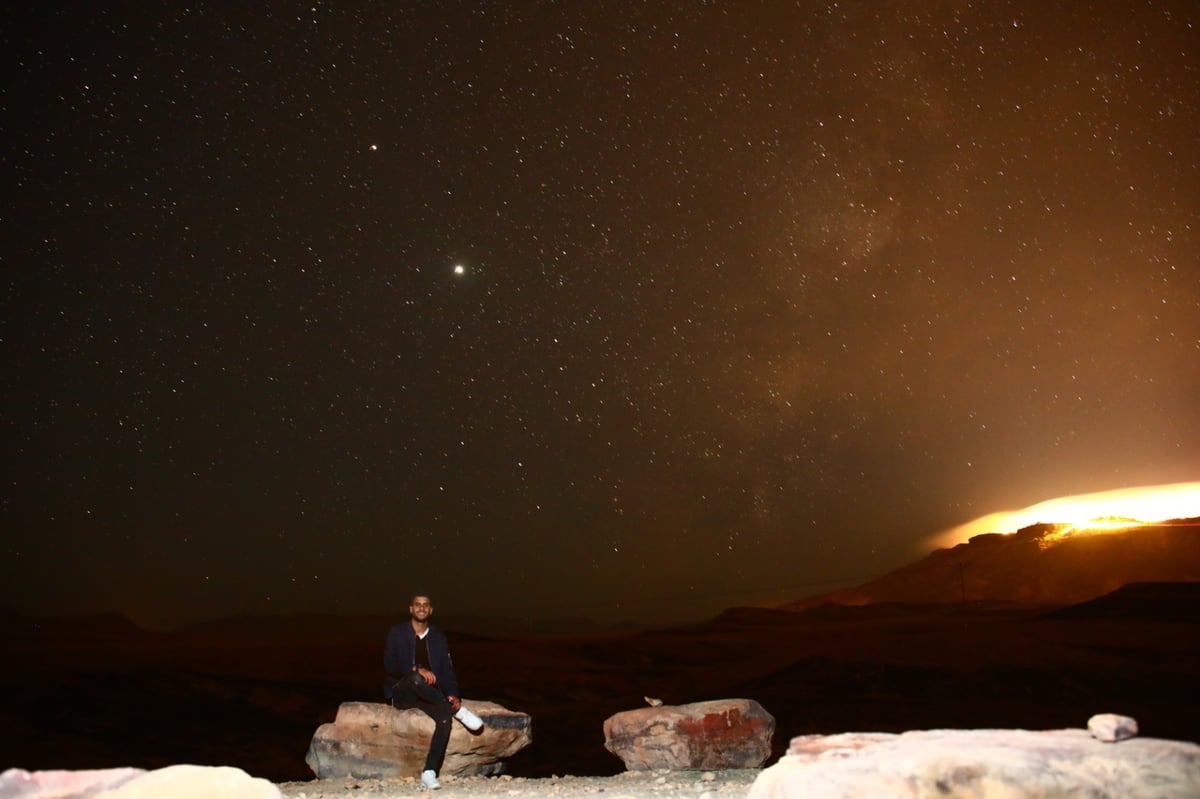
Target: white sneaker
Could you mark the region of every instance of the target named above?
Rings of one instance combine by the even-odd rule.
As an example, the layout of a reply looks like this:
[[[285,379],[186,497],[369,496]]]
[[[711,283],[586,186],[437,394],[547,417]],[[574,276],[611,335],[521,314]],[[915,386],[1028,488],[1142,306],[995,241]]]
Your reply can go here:
[[[465,705],[461,705],[454,717],[464,725],[469,730],[473,732],[479,731],[484,725],[483,720],[477,715],[468,709]]]
[[[437,778],[436,773],[432,770],[426,770],[422,772],[420,780],[421,786],[421,790],[433,790],[440,789],[441,785]]]

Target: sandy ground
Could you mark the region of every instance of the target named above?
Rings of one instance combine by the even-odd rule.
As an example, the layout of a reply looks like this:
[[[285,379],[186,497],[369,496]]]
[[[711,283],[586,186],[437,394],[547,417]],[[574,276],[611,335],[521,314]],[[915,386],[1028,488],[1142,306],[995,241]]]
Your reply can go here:
[[[422,792],[416,779],[384,780],[337,779],[282,783],[278,786],[286,799],[346,799],[350,797],[375,797],[379,799],[406,799],[420,796],[426,799],[479,799],[483,797],[507,797],[537,799],[742,799],[761,771],[756,769],[709,772],[661,770],[629,772],[607,777],[585,777],[568,776],[541,778],[495,777],[442,778],[442,789],[434,792]]]

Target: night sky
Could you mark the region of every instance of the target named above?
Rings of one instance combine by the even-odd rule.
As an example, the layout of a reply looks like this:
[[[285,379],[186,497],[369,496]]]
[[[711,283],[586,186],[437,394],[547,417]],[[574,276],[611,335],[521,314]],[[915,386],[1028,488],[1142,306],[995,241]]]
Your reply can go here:
[[[30,3],[0,12],[3,49],[3,401],[4,464],[0,604],[29,614],[113,610],[159,627],[231,613],[401,611],[414,589],[433,594],[439,612],[654,620],[703,617],[729,605],[780,602],[864,581],[926,554],[927,536],[979,516],[1064,495],[1200,479],[1200,6],[1191,0],[1126,2],[453,2]]]

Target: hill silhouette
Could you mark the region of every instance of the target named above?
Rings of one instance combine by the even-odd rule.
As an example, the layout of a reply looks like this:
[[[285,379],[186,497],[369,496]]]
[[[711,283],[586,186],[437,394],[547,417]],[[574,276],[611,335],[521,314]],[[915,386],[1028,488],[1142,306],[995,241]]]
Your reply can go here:
[[[1183,583],[1132,583],[1103,596],[1089,601],[1055,610],[1047,614],[1047,618],[1059,619],[1124,620],[1138,620],[1150,622],[1170,622],[1188,624],[1200,624],[1200,582]]]
[[[890,603],[913,604],[969,602],[1011,602],[1035,605],[1069,605],[1093,599],[1131,583],[1200,582],[1200,518],[1151,524],[1116,531],[1063,533],[1064,524],[1036,524],[1012,534],[982,534],[952,548],[935,551],[923,559],[854,588],[840,590],[787,603],[781,609],[797,611],[828,604],[856,606]]]

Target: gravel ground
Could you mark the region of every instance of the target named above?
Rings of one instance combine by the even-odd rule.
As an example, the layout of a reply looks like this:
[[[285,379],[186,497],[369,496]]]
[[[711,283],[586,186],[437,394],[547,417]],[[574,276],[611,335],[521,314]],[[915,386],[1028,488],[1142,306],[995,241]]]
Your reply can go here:
[[[748,769],[711,772],[662,770],[630,772],[608,777],[586,777],[566,776],[534,779],[508,776],[491,777],[441,778],[442,788],[434,792],[424,793],[415,778],[385,780],[338,779],[283,783],[278,786],[286,799],[348,799],[352,797],[374,797],[378,799],[406,799],[422,796],[426,799],[479,799],[483,797],[512,797],[516,799],[737,799],[745,798],[760,769]]]

